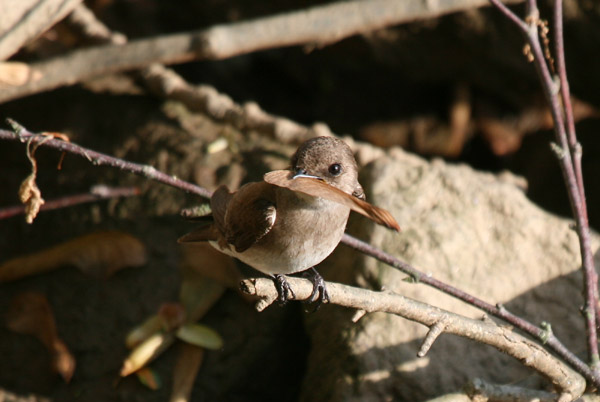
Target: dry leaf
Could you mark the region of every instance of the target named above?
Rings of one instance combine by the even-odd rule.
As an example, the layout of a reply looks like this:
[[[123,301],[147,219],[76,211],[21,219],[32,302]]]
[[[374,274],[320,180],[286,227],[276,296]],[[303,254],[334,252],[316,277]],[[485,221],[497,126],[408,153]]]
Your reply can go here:
[[[45,345],[51,356],[53,370],[60,374],[67,384],[72,377],[75,367],[75,360],[65,344],[58,336],[57,330],[53,314],[50,306],[45,296],[41,293],[29,291],[19,294],[12,301],[6,315],[6,323],[8,328],[15,332],[35,336]]]
[[[392,215],[387,211],[383,209],[372,205],[365,201],[344,192],[332,186],[317,178],[303,177],[298,177],[294,178],[292,172],[285,170],[280,170],[267,173],[264,177],[265,182],[281,187],[287,188],[293,191],[301,192],[316,197],[320,197],[344,205],[365,216],[377,223],[395,231],[399,231],[400,227]]]
[[[123,377],[127,376],[141,369],[158,356],[171,345],[176,338],[173,333],[163,333],[159,332],[149,337],[135,348],[125,360],[120,371],[120,375]]]
[[[125,343],[128,348],[133,348],[156,333],[162,331],[172,331],[177,329],[185,322],[186,316],[185,308],[182,304],[174,302],[168,302],[162,304],[157,314],[150,317],[140,325],[131,330],[126,337]]]
[[[163,329],[166,331],[172,331],[178,328],[183,325],[186,319],[186,312],[184,307],[181,303],[173,302],[168,302],[162,304],[159,309],[158,313],[158,317],[160,317],[163,323]]]
[[[23,180],[18,192],[20,201],[25,205],[25,218],[27,223],[31,224],[37,215],[41,207],[45,202],[41,196],[41,192],[36,183],[36,175],[37,171],[34,164],[33,172]]]
[[[126,344],[129,348],[136,347],[122,365],[121,376],[126,376],[138,370],[148,364],[168,348],[176,338],[175,334],[183,327],[197,321],[208,312],[220,298],[225,290],[224,283],[238,288],[240,274],[231,258],[219,252],[207,244],[192,246],[188,245],[182,246],[183,254],[181,265],[183,279],[180,292],[180,303],[166,303],[161,306],[158,313],[147,319],[144,323],[130,331],[126,338]],[[211,346],[219,345],[220,337],[211,330],[207,330],[199,337]],[[186,328],[183,332],[183,336],[189,336],[192,341],[196,339],[193,334],[195,329]]]
[[[159,389],[162,383],[158,374],[153,370],[147,367],[144,367],[136,372],[139,381],[145,386],[154,391]]]
[[[179,355],[177,359],[173,373],[173,385],[169,402],[189,402],[194,382],[203,360],[204,353],[204,349],[196,346],[185,343],[182,343]]]
[[[29,255],[12,259],[0,265],[0,282],[5,282],[48,271],[67,265],[74,265],[85,273],[99,277],[108,277],[124,267],[132,267],[144,265],[147,260],[145,246],[137,238],[127,233],[116,231],[103,231],[89,234],[76,238],[52,247]]]
[[[183,270],[192,270],[199,273],[203,276],[214,280],[224,286],[234,289],[239,289],[239,283],[243,278],[233,259],[217,250],[206,242],[201,243],[180,243],[181,257],[181,261],[180,265]]]
[[[523,110],[517,115],[500,117],[498,116],[481,116],[476,119],[477,127],[486,141],[488,142],[494,154],[501,156],[516,152],[520,148],[524,136],[542,130],[548,130],[553,128],[554,124],[551,112],[544,99],[540,99],[529,107]],[[570,97],[573,111],[573,117],[575,123],[588,118],[598,118],[600,115],[599,111],[593,106],[574,97]]]
[[[162,317],[158,316],[158,314],[155,314],[147,319],[140,325],[131,330],[126,337],[125,342],[127,348],[131,349],[143,342],[151,336],[158,332],[162,330],[163,325],[164,325]]]

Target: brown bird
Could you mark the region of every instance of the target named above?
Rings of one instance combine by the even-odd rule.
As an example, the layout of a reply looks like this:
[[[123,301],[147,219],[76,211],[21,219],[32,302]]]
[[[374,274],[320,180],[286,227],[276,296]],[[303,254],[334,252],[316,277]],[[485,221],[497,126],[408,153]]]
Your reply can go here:
[[[317,137],[304,142],[291,158],[291,170],[269,172],[265,176],[265,181],[248,183],[232,194],[226,186],[219,187],[214,193],[210,201],[212,212],[209,223],[180,238],[180,242],[208,241],[218,250],[240,260],[261,272],[273,277],[282,304],[294,295],[284,275],[306,271],[314,286],[309,301],[329,301],[325,283],[314,267],[331,254],[342,238],[351,209],[356,211],[394,230],[399,230],[398,224],[388,212],[365,202],[364,190],[358,181],[357,164],[350,148],[341,140],[331,137]]]

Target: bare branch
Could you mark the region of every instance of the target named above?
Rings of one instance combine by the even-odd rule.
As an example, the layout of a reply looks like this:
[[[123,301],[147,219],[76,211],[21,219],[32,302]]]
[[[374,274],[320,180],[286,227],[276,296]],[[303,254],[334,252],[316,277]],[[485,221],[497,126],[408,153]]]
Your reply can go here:
[[[210,198],[211,192],[205,189],[159,171],[152,166],[139,164],[128,161],[82,147],[76,144],[32,133],[22,128],[21,130],[16,133],[5,130],[0,130],[0,139],[11,140],[17,140],[21,142],[32,141],[33,144],[44,142],[39,146],[47,146],[58,150],[68,152],[83,157],[95,165],[106,165],[143,176],[156,181],[178,188],[187,192],[193,193],[205,198]]]
[[[68,207],[80,204],[92,202],[100,200],[121,197],[128,197],[141,194],[137,187],[110,187],[102,185],[98,185],[92,187],[88,193],[67,196],[52,200],[47,201],[40,207],[40,211],[44,211]],[[25,208],[22,204],[10,207],[0,208],[0,220],[8,218],[17,215],[25,213]]]
[[[420,349],[417,354],[418,357],[424,357],[428,352],[437,338],[445,331],[446,325],[445,320],[437,321],[433,326],[431,326],[422,344]]]
[[[562,0],[555,0],[554,23],[557,60],[561,87],[558,89],[545,60],[538,32],[539,13],[536,0],[527,0],[527,17],[523,20],[515,21],[515,14],[511,15],[506,12],[506,7],[495,0],[488,0],[520,28],[529,44],[534,58],[533,62],[539,76],[546,99],[551,108],[557,145],[559,150],[557,154],[576,224],[584,273],[584,297],[586,301],[584,311],[587,332],[588,356],[596,385],[600,374],[600,359],[598,346],[597,325],[597,320],[600,316],[598,309],[598,277],[594,265],[583,182],[581,175],[581,148],[576,139],[568,90],[568,84],[564,59],[564,54],[562,20]],[[563,115],[568,119],[569,138],[568,138]],[[558,96],[560,91],[562,95],[562,103]],[[523,23],[529,28],[524,30]]]
[[[466,387],[465,391],[474,401],[478,397],[484,400],[491,400],[499,402],[519,401],[557,402],[557,395],[549,392],[540,391],[528,389],[522,387],[511,385],[503,385],[491,384],[479,378],[474,378]]]
[[[5,60],[18,51],[22,46],[35,39],[63,18],[82,1],[80,0],[18,0],[14,1],[3,1],[0,5],[0,14],[2,17],[0,20],[0,60]]]
[[[425,274],[421,271],[389,254],[347,234],[344,234],[341,243],[372,257],[409,275],[416,281],[430,286],[480,309],[496,317],[500,318],[540,340],[556,352],[562,358],[594,384],[600,384],[600,377],[573,353],[565,347],[563,343],[551,333],[513,314],[500,305],[494,306],[459,289]]]
[[[122,45],[108,45],[75,51],[56,58],[31,64],[30,79],[23,85],[4,88],[0,93],[0,103],[66,85],[71,85],[99,75],[142,68],[154,63],[173,64],[205,59],[216,60],[271,48],[308,44],[322,46],[336,42],[350,36],[418,19],[429,18],[486,4],[486,0],[459,0],[435,3],[418,0],[408,0],[400,2],[395,0],[375,0],[369,1],[353,0],[322,5],[302,10],[236,23],[217,25],[207,29],[138,40]],[[437,8],[430,5],[437,4]]]
[[[505,327],[499,326],[493,322],[470,319],[405,297],[388,291],[378,292],[335,283],[326,283],[330,299],[330,303],[371,312],[384,312],[395,314],[433,328],[439,323],[443,323],[443,332],[465,337],[491,346],[517,359],[522,363],[548,378],[560,391],[565,401],[571,401],[579,397],[585,391],[585,380],[563,363],[537,344]],[[263,299],[258,308],[265,308],[267,303],[271,303],[277,299],[277,291],[272,280],[267,278],[256,278],[243,280],[240,285],[243,291]],[[313,284],[306,279],[289,277],[287,279],[298,300],[308,300],[312,291]],[[440,332],[441,326],[437,326]]]
[[[127,38],[121,33],[111,31],[106,25],[96,18],[93,12],[84,4],[80,4],[74,8],[67,18],[67,21],[71,27],[76,29],[80,35],[88,39],[92,39],[100,43],[111,43],[119,45],[127,43]]]
[[[341,243],[353,248],[409,275],[417,281],[431,286],[508,322],[542,341],[579,372],[595,384],[600,384],[600,377],[595,376],[588,366],[570,351],[552,334],[514,315],[501,307],[494,306],[425,274],[406,263],[383,251],[349,235],[344,233]],[[96,152],[79,146],[73,143],[68,143],[52,138],[45,137],[29,132],[21,126],[16,133],[0,129],[0,139],[26,141],[30,138],[37,136],[36,141],[45,138],[45,142],[40,146],[47,146],[58,150],[71,152],[84,157],[94,164],[104,164],[144,176],[148,178],[197,195],[206,198],[211,198],[211,192],[199,186],[178,179],[157,171],[151,166],[137,164]]]
[[[333,135],[325,124],[316,124],[309,128],[285,118],[269,114],[261,109],[259,105],[253,102],[249,102],[242,106],[234,102],[230,97],[219,92],[213,87],[206,85],[195,86],[188,83],[173,70],[158,64],[153,64],[143,70],[141,74],[147,87],[156,95],[162,97],[179,101],[192,111],[198,111],[206,114],[217,121],[226,122],[241,130],[257,130],[286,143],[298,143],[318,135]]]

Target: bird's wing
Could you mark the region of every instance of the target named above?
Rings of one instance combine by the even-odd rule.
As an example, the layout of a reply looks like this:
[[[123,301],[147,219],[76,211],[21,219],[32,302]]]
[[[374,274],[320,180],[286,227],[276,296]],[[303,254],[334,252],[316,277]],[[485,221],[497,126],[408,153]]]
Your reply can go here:
[[[246,250],[270,232],[275,222],[277,214],[275,200],[275,187],[265,182],[258,182],[256,183],[249,183],[236,192],[228,203],[226,212],[224,218],[224,229],[223,233],[226,241],[234,246],[237,252],[242,252]]]
[[[204,223],[204,224],[195,229],[191,232],[186,234],[178,239],[179,243],[210,241],[215,241],[219,240],[224,236],[220,236],[221,233],[224,233],[225,227],[224,219],[228,204],[233,197],[233,194],[229,192],[227,186],[222,185],[213,194],[210,201],[210,206],[211,212],[196,219]]]
[[[401,230],[398,223],[388,211],[373,205],[355,196],[348,194],[341,190],[326,183],[318,178],[302,177],[293,178],[293,173],[286,170],[280,170],[267,173],[264,177],[265,182],[281,187],[300,192],[316,197],[320,197],[344,205],[357,212],[369,218],[375,222],[388,228],[397,231]]]
[[[198,227],[191,232],[184,235],[178,239],[178,243],[202,242],[209,241],[218,241],[218,233],[213,223]]]
[[[221,233],[225,233],[226,229],[225,218],[229,204],[234,197],[234,193],[229,192],[228,186],[222,185],[216,189],[211,198],[210,204],[215,225]]]

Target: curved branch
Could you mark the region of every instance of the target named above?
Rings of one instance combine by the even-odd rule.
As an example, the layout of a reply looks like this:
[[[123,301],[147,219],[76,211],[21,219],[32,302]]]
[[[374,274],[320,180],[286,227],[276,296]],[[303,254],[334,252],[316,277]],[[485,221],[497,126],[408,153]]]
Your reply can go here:
[[[383,251],[349,235],[344,233],[341,243],[353,248],[409,275],[419,281],[476,307],[508,322],[542,341],[579,372],[595,384],[600,384],[600,378],[594,374],[587,365],[571,352],[552,334],[509,312],[501,306],[494,306],[423,273],[410,265]],[[42,146],[46,146],[59,150],[67,151],[86,158],[92,163],[97,165],[104,164],[137,174],[205,198],[210,198],[212,193],[206,189],[173,177],[161,172],[150,166],[133,163],[88,149],[74,144],[32,133],[21,127],[16,127],[17,133],[0,129],[0,139],[10,140],[29,141],[32,137],[36,137],[35,141],[44,141]]]
[[[29,80],[23,85],[3,88],[0,92],[0,103],[67,85],[71,85],[99,75],[142,68],[154,63],[173,64],[205,59],[218,60],[266,49],[305,44],[324,46],[354,35],[418,19],[430,18],[487,4],[487,0],[456,0],[444,2],[424,2],[420,0],[373,0],[369,1],[353,0],[322,5],[302,10],[241,22],[217,25],[204,30],[193,31],[137,40],[121,45],[107,45],[74,51],[49,60],[31,64],[29,68]]]
[[[469,318],[390,292],[380,292],[357,288],[337,283],[326,283],[331,303],[368,312],[384,312],[398,315],[440,331],[443,324],[443,332],[461,336],[492,346],[518,360],[523,364],[539,372],[560,389],[562,401],[571,401],[582,395],[585,389],[585,380],[561,361],[554,357],[541,346],[514,332],[508,327],[502,327],[488,320],[482,321]],[[275,301],[278,295],[272,280],[267,278],[256,278],[243,280],[240,285],[244,292],[261,298],[256,309],[263,309]],[[294,292],[296,299],[301,300],[309,299],[314,285],[306,279],[288,277],[287,279]]]

